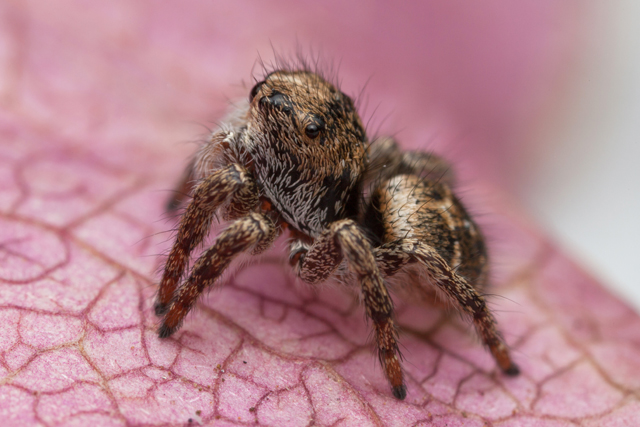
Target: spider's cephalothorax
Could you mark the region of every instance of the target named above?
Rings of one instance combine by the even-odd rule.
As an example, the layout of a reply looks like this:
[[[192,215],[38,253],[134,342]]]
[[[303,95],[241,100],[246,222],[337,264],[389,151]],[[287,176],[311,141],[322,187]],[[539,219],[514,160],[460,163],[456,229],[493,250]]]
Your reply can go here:
[[[158,334],[164,338],[175,332],[203,290],[216,281],[235,256],[246,251],[256,254],[266,250],[280,233],[287,230],[291,235],[290,261],[297,275],[305,282],[315,284],[337,274],[344,281],[355,281],[360,287],[366,314],[373,324],[380,360],[395,397],[402,399],[406,396],[392,303],[386,284],[399,272],[409,273],[409,285],[424,295],[437,290],[471,318],[478,332],[503,371],[512,375],[518,373],[481,293],[486,281],[487,259],[483,238],[477,227],[450,189],[452,179],[449,167],[442,159],[427,153],[401,151],[391,138],[379,138],[370,147],[360,119],[350,98],[314,72],[281,70],[269,74],[251,90],[250,99],[223,124],[200,149],[184,175],[178,194],[168,205],[172,210],[182,202],[181,194],[191,192],[193,197],[181,219],[176,239],[165,265],[155,306],[156,315],[164,316]],[[207,235],[216,212],[232,222],[196,262],[187,278],[181,283],[191,252]]]
[[[253,91],[246,131],[242,142],[253,160],[253,172],[264,196],[270,201],[286,222],[298,230],[315,238],[334,220],[355,216],[361,181],[366,162],[367,139],[360,120],[355,110],[352,100],[317,75],[305,72],[276,72],[270,74],[265,81],[257,84]]]

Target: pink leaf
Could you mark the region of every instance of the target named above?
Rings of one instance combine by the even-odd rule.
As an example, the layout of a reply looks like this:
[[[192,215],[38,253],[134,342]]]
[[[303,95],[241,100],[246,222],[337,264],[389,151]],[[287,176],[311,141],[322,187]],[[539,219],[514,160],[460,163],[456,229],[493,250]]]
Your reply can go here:
[[[220,7],[209,3],[121,2],[68,2],[7,3],[0,6],[0,248],[0,419],[1,425],[171,425],[192,423],[196,425],[445,426],[505,426],[632,425],[638,422],[640,375],[640,320],[636,313],[602,289],[532,226],[504,193],[509,170],[501,167],[516,149],[507,144],[515,125],[540,105],[537,92],[561,75],[564,51],[546,28],[559,16],[575,16],[575,4],[531,1],[491,9],[448,2],[404,10],[353,2],[341,14],[316,4],[282,1],[278,5],[236,2]],[[156,334],[157,320],[150,310],[163,254],[169,246],[174,220],[164,218],[163,206],[192,148],[178,144],[195,133],[185,122],[211,123],[223,114],[226,96],[245,96],[256,49],[268,56],[269,41],[286,53],[297,34],[302,41],[322,41],[325,56],[343,58],[344,91],[354,94],[372,72],[378,75],[367,91],[371,102],[403,119],[405,145],[416,147],[436,130],[445,132],[430,148],[446,150],[460,127],[487,125],[457,145],[462,178],[476,178],[463,194],[491,237],[495,268],[492,306],[523,373],[515,379],[501,375],[466,323],[435,308],[397,302],[409,394],[405,401],[394,400],[372,351],[362,309],[340,290],[328,286],[316,292],[296,284],[285,265],[283,251],[276,249],[259,263],[245,268],[203,299],[173,339],[160,341]],[[572,33],[553,36],[570,44]]]

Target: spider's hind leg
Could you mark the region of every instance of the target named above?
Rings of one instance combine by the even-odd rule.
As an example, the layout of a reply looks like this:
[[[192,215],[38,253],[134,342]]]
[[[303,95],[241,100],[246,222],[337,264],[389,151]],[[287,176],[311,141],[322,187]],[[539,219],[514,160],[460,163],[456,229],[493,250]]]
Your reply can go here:
[[[367,225],[382,243],[374,249],[377,263],[384,275],[391,276],[410,263],[416,263],[418,268],[426,274],[428,280],[414,282],[426,293],[428,286],[435,286],[456,307],[471,318],[478,333],[492,354],[501,370],[510,375],[518,374],[518,369],[511,359],[508,349],[496,326],[496,321],[480,291],[486,279],[488,260],[483,236],[460,202],[445,183],[427,179],[417,175],[402,174],[380,182],[373,192],[368,210]]]
[[[449,299],[471,318],[476,330],[491,353],[502,371],[509,375],[515,375],[519,374],[519,368],[512,360],[507,346],[497,328],[495,318],[487,306],[485,298],[461,276],[457,274],[439,254],[431,247],[414,239],[407,239],[387,244],[375,249],[376,260],[383,273],[389,276],[394,274],[407,264],[414,262],[420,263],[429,277],[431,283],[438,287]],[[419,281],[414,285],[427,287],[431,285]]]

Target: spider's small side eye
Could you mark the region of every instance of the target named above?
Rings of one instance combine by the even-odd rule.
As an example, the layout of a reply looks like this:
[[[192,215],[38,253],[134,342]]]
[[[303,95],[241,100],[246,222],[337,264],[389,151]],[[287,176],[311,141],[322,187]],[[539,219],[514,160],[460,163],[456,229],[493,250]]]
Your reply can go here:
[[[323,120],[318,118],[315,122],[310,124],[306,126],[305,130],[305,134],[311,139],[315,139],[320,133],[324,128],[325,125]]]
[[[258,82],[252,89],[250,93],[250,102],[253,101],[254,98],[257,94],[261,87],[265,82],[266,81],[260,81],[262,82]]]

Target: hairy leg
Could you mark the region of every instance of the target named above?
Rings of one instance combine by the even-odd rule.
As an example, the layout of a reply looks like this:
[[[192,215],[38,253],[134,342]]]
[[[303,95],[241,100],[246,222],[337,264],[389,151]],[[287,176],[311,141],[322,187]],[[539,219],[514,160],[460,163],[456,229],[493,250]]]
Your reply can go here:
[[[376,263],[372,246],[353,220],[341,220],[331,224],[328,229],[319,236],[304,257],[300,256],[298,274],[305,281],[309,283],[317,283],[326,279],[340,264],[344,257],[350,269],[357,277],[361,285],[363,299],[367,316],[372,320],[375,332],[380,361],[392,388],[394,396],[399,399],[404,399],[406,395],[406,388],[404,384],[397,339],[397,333],[393,318],[393,304]]]
[[[232,164],[213,173],[200,183],[196,189],[193,198],[181,219],[176,239],[166,262],[155,305],[155,313],[159,316],[165,313],[173,297],[176,288],[185,270],[191,251],[200,244],[209,231],[212,219],[215,212],[226,200],[231,199],[230,210],[233,205],[233,214],[237,216],[242,212],[247,213],[258,204],[258,190],[250,174],[240,165]],[[236,200],[237,195],[241,196]]]
[[[167,338],[178,329],[182,321],[204,289],[214,283],[230,263],[239,253],[252,249],[254,254],[261,252],[270,246],[276,236],[276,228],[274,224],[267,216],[256,213],[250,213],[249,215],[237,220],[221,233],[214,244],[208,250],[203,253],[196,263],[189,278],[178,290],[163,320],[158,332],[161,338]]]
[[[508,348],[496,327],[496,320],[488,308],[484,297],[462,277],[458,275],[434,249],[416,240],[406,239],[401,241],[389,243],[374,249],[377,264],[380,266],[380,270],[387,276],[393,275],[406,265],[413,262],[418,262],[423,265],[432,282],[451,300],[462,310],[471,317],[477,332],[489,349],[501,370],[508,375],[515,375],[519,374],[519,368],[511,359]],[[418,286],[426,286],[425,284],[418,282]]]

